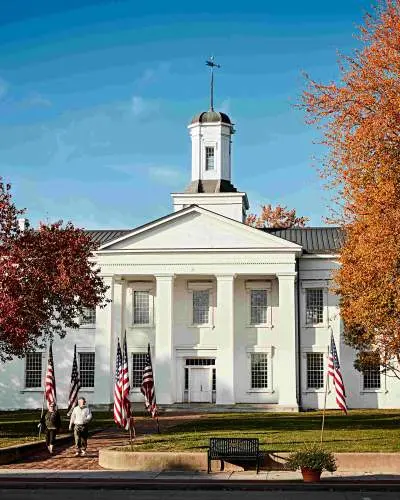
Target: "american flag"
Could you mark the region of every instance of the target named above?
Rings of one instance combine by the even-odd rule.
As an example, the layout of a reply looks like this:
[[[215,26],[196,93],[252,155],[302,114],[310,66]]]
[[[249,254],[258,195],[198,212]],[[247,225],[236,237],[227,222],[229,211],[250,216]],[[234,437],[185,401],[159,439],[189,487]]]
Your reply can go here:
[[[76,351],[76,344],[74,347],[74,356],[73,360],[71,376],[70,389],[68,403],[67,415],[70,415],[77,403],[78,397],[78,393],[81,387],[78,370],[77,358]]]
[[[157,415],[157,409],[155,393],[154,381],[151,358],[150,344],[148,344],[148,353],[147,353],[145,366],[143,372],[141,391],[145,398],[145,407],[154,419]]]
[[[344,384],[340,369],[340,366],[336,348],[334,338],[332,333],[331,338],[329,358],[328,363],[328,375],[332,377],[333,383],[335,389],[336,395],[336,401],[340,409],[342,409],[346,415],[347,413],[346,396]]]
[[[121,426],[128,430],[131,425],[131,404],[129,399],[130,389],[129,373],[128,362],[128,358],[126,336],[125,334],[124,342],[122,360],[122,374],[121,372],[122,381],[121,385],[122,391],[122,421]]]
[[[114,386],[114,420],[117,425],[122,426],[122,356],[120,344],[119,339],[118,339],[116,359],[115,383]]]
[[[52,343],[50,343],[48,358],[46,375],[45,380],[45,397],[48,405],[51,403],[56,403],[56,384],[55,380],[54,367],[52,347]]]

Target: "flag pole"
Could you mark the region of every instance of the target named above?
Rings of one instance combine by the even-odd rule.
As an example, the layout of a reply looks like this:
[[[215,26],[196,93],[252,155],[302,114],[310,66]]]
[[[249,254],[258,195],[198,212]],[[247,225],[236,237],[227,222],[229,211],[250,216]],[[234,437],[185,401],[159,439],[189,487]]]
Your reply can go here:
[[[39,429],[38,438],[40,439],[42,428],[42,422],[44,410],[45,393],[45,389],[44,388],[42,403],[41,413],[39,425]]]
[[[39,429],[38,438],[40,438],[41,434],[42,426],[42,422],[44,410],[44,405],[46,394],[46,382],[47,370],[45,374],[44,388],[42,401],[41,416],[40,415]],[[47,365],[48,363],[49,351],[47,350],[48,355],[47,356]]]
[[[156,420],[157,424],[157,430],[158,434],[160,434],[159,419],[157,414]]]
[[[322,444],[323,440],[324,427],[325,421],[325,415],[327,399],[327,396],[329,384],[329,371],[327,368],[326,373],[325,389],[324,400],[324,404],[322,418],[322,423],[320,439],[320,443]],[[329,358],[329,345],[328,347],[328,360]]]

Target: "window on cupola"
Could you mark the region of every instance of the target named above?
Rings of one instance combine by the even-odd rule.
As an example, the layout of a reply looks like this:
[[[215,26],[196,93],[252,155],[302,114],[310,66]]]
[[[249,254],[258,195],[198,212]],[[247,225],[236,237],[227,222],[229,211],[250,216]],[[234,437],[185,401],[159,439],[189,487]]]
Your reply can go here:
[[[213,170],[214,170],[215,166],[214,158],[215,156],[215,148],[213,147],[208,147],[208,145],[205,149],[206,165],[205,164],[206,170],[206,171]]]

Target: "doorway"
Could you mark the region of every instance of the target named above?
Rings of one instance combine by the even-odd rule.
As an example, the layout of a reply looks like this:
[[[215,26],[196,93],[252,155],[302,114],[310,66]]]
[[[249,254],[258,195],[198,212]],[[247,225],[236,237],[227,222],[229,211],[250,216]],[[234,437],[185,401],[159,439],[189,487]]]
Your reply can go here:
[[[205,366],[203,367],[191,367],[190,371],[189,398],[189,402],[208,403],[212,402],[212,372],[209,366]]]

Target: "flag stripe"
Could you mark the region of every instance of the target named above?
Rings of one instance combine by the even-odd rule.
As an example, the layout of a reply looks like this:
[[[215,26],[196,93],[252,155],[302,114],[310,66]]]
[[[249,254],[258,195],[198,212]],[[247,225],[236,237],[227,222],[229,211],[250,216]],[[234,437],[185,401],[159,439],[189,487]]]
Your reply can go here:
[[[69,396],[68,401],[67,415],[69,415],[77,404],[78,397],[78,393],[81,387],[78,369],[77,357],[76,350],[76,344],[74,347],[74,355],[72,367]]]
[[[115,379],[114,392],[114,420],[117,425],[122,426],[122,415],[121,411],[122,393],[121,381],[122,365],[122,356],[120,344],[119,339],[117,346],[116,363]]]
[[[152,418],[156,417],[158,413],[157,404],[156,406],[155,387],[152,366],[150,347],[150,344],[148,344],[148,353],[147,353],[145,366],[143,372],[142,380],[141,391],[145,398],[145,406],[148,412],[151,414]]]
[[[130,392],[129,370],[126,338],[126,334],[122,351],[119,339],[117,346],[116,365],[114,391],[114,420],[117,425],[127,430],[129,430],[133,424],[133,419],[131,411],[131,403],[129,398]]]
[[[45,380],[45,397],[48,404],[52,403],[56,403],[56,388],[53,357],[52,347],[52,343],[50,343],[48,358],[46,375]]]
[[[328,374],[332,379],[335,390],[336,398],[336,402],[340,409],[344,411],[347,414],[346,396],[344,382],[341,374],[339,360],[333,335],[332,333],[331,338],[330,350],[328,364]]]

